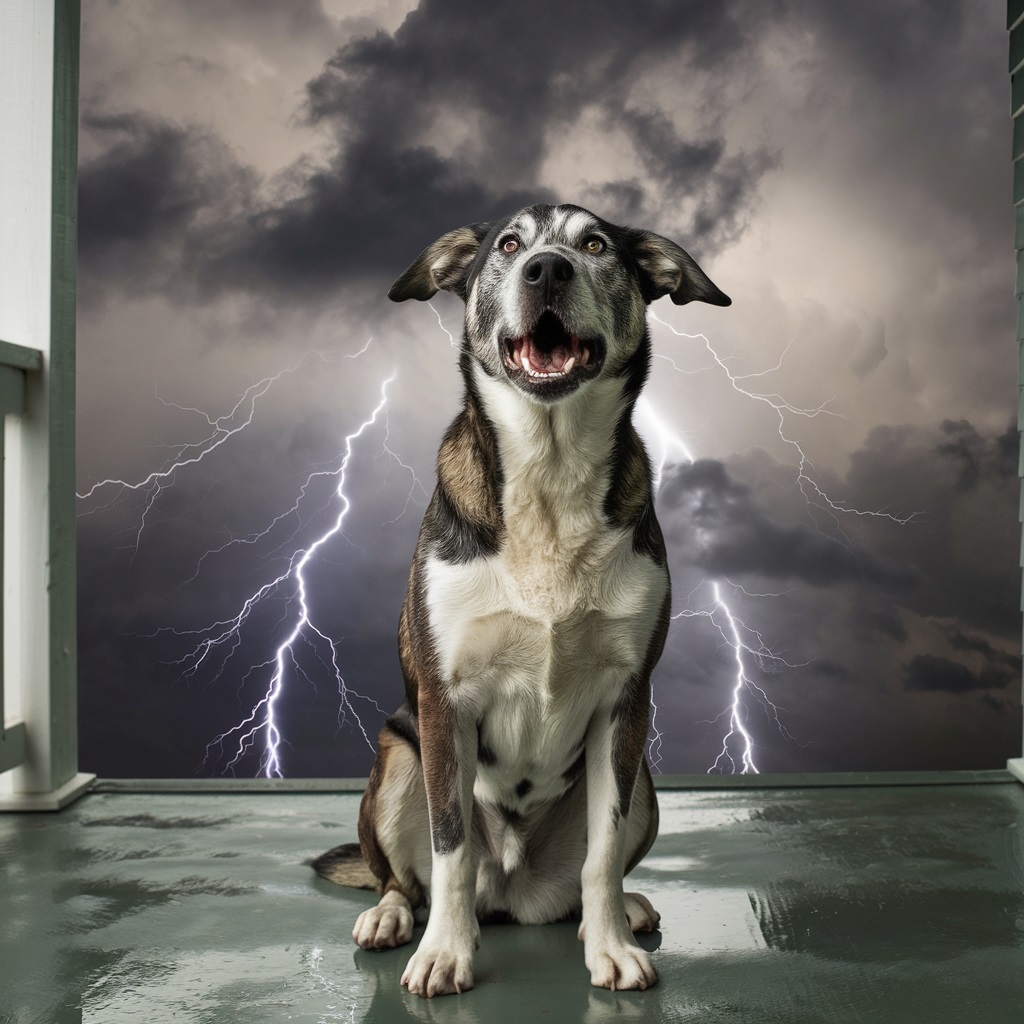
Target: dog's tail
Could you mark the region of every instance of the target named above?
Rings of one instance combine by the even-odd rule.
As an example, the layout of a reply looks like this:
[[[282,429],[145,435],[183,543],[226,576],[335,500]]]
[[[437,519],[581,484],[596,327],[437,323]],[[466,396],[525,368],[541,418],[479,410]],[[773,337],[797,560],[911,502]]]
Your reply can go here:
[[[358,843],[351,843],[338,846],[307,862],[321,877],[332,883],[348,887],[373,890],[377,890],[378,882],[363,858]]]

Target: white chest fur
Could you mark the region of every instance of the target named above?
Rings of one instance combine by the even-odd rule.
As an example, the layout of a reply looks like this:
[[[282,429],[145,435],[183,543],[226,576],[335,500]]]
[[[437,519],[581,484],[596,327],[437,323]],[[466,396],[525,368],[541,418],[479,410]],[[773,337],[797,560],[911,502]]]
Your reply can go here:
[[[568,756],[578,744],[595,709],[614,700],[627,680],[643,663],[668,582],[664,569],[633,551],[631,530],[609,528],[602,511],[608,484],[611,435],[620,407],[616,391],[589,397],[586,404],[561,403],[555,412],[528,402],[502,385],[484,381],[480,388],[497,433],[504,477],[503,502],[504,539],[497,555],[456,565],[428,556],[425,581],[431,628],[440,670],[460,713],[488,723],[488,736],[504,778],[529,777],[534,784],[534,799],[544,799],[545,777],[556,790]]]

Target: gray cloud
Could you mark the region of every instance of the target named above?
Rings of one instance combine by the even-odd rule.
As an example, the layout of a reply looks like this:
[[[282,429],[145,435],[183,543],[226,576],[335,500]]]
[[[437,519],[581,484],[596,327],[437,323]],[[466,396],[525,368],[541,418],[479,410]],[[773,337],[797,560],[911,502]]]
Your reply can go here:
[[[844,681],[849,681],[855,678],[854,673],[847,667],[839,662],[829,658],[814,659],[812,668],[815,674],[829,678]]]
[[[290,0],[285,4],[272,0],[179,0],[179,5],[187,10],[189,18],[197,25],[215,26],[222,31],[229,31],[233,37],[260,36],[271,35],[276,38],[302,38],[307,40],[332,34],[334,25],[323,9],[319,0]]]
[[[650,1],[623,18],[621,6],[612,3],[548,6],[536,0],[518,5],[512,21],[462,0],[425,0],[393,36],[380,32],[343,46],[307,88],[309,119],[336,132],[340,145],[328,170],[306,182],[299,199],[269,212],[252,237],[243,235],[230,262],[257,273],[288,273],[296,263],[313,273],[321,250],[336,246],[339,238],[359,238],[360,260],[392,269],[439,234],[457,224],[497,217],[529,201],[578,198],[552,195],[537,183],[541,163],[549,153],[551,129],[571,125],[585,106],[601,108],[608,128],[621,124],[636,140],[647,169],[672,200],[680,193],[699,200],[688,234],[705,252],[736,236],[742,211],[755,197],[758,180],[772,163],[764,154],[730,154],[722,137],[682,139],[663,114],[624,108],[621,97],[635,69],[670,52],[704,66],[733,57],[745,38],[727,6],[693,2],[668,8]],[[423,141],[439,114],[456,110],[475,126],[471,150],[444,151],[444,142]],[[633,182],[627,211],[603,211],[612,216],[650,209],[636,198],[645,187]]]
[[[896,606],[889,602],[881,601],[870,602],[861,599],[852,606],[851,613],[851,622],[858,638],[863,642],[873,643],[881,636],[902,644],[909,640],[909,633],[899,614]]]
[[[945,421],[930,429],[879,425],[870,431],[862,447],[850,455],[850,470],[842,484],[862,508],[892,507],[918,511],[918,517],[898,530],[883,520],[866,520],[860,523],[861,539],[878,557],[903,559],[917,567],[928,584],[915,595],[913,606],[920,614],[938,617],[960,617],[965,624],[996,635],[1017,634],[1020,627],[1018,570],[1019,526],[1017,522],[1016,425],[999,432],[981,431],[968,421]]]
[[[969,422],[963,419],[958,421],[944,420],[941,425],[942,440],[936,447],[936,453],[956,466],[958,474],[957,488],[962,491],[974,490],[985,473],[1004,478],[1017,477],[1017,455],[1019,436],[1016,424],[1010,424],[1002,435],[986,438]]]
[[[854,6],[839,4],[820,4],[812,0],[790,0],[783,5],[793,17],[820,33],[831,49],[844,56],[851,68],[883,87],[891,89],[916,85],[923,71],[943,66],[962,42],[966,7],[964,0],[910,0],[897,4],[884,0],[867,0]]]
[[[805,525],[784,525],[774,520],[757,501],[750,489],[734,479],[723,463],[707,459],[672,467],[664,475],[659,496],[662,524],[677,556],[714,576],[758,576],[771,579],[798,580],[818,586],[829,586],[844,581],[859,581],[892,587],[906,587],[918,581],[918,574],[907,565],[847,546]]]
[[[83,116],[82,129],[108,141],[104,153],[79,169],[79,260],[91,288],[104,280],[126,290],[144,287],[176,289],[190,276],[225,225],[240,217],[252,201],[256,176],[234,160],[222,142],[193,126],[183,126],[139,112]]]
[[[842,80],[850,103],[844,115],[873,130],[864,133],[867,146],[862,150],[863,170],[880,183],[912,180],[916,195],[926,197],[971,225],[962,235],[964,247],[980,244],[988,256],[1007,238],[1007,221],[999,205],[989,201],[992,195],[1009,194],[1010,161],[994,162],[983,155],[987,144],[1006,138],[1007,95],[1005,46],[994,52],[988,31],[991,15],[981,3],[964,0],[902,0],[898,3],[876,0],[856,5],[819,3],[814,0],[785,0],[780,19],[808,35],[808,52],[816,54],[829,75]],[[951,160],[949,139],[970,138],[981,144],[966,147]]]
[[[1015,671],[1019,671],[1021,659],[1015,655],[1011,655],[997,649],[987,640],[981,636],[968,634],[959,629],[954,629],[949,638],[950,644],[955,650],[966,651],[981,655],[988,661],[999,663]]]
[[[560,5],[556,10],[535,0],[518,5],[512,22],[462,0],[425,0],[395,32],[362,36],[341,47],[306,88],[306,118],[335,140],[326,166],[301,160],[257,204],[252,174],[199,132],[139,115],[85,118],[85,130],[122,133],[103,155],[83,167],[82,259],[87,270],[121,268],[125,279],[148,277],[156,288],[172,262],[205,293],[227,288],[307,299],[369,275],[393,275],[433,238],[459,224],[494,219],[530,202],[581,198],[557,195],[540,183],[539,170],[561,128],[574,123],[584,107],[600,108],[609,130],[621,125],[634,140],[650,182],[602,183],[597,167],[591,197],[608,202],[607,216],[658,218],[660,227],[685,230],[685,243],[704,256],[737,239],[762,177],[776,162],[763,148],[733,153],[719,133],[684,139],[663,112],[626,106],[621,99],[636,68],[670,53],[703,68],[735,57],[746,36],[728,6],[692,2],[669,7],[650,0],[625,16],[618,4]],[[431,126],[454,111],[474,125],[470,152],[431,131]],[[694,212],[684,224],[658,211],[679,209],[683,200],[694,201]],[[221,3],[209,16],[227,17],[236,5]]]
[[[888,355],[888,349],[884,322],[880,318],[876,318],[872,324],[868,335],[857,348],[850,362],[850,369],[859,379],[863,379],[869,375],[878,368]]]
[[[1019,679],[1019,668],[1016,673],[1009,668],[998,668],[988,664],[979,671],[973,671],[962,663],[938,656],[923,653],[914,657],[906,666],[904,688],[909,691],[942,692],[960,694],[980,690],[1002,689]]]

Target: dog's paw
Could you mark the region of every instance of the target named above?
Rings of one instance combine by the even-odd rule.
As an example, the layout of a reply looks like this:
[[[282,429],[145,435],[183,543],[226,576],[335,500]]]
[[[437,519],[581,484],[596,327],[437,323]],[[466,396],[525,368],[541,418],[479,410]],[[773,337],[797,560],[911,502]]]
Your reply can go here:
[[[412,993],[427,997],[464,992],[474,987],[472,952],[459,954],[446,947],[438,948],[432,945],[426,948],[423,943],[410,960],[400,981]]]
[[[634,944],[612,942],[593,946],[587,946],[585,950],[585,962],[590,971],[592,986],[616,990],[643,990],[651,987],[657,982],[658,976],[646,953]]]
[[[358,917],[352,933],[354,941],[362,948],[376,950],[389,949],[409,942],[412,938],[414,921],[413,913],[407,900],[388,901],[386,896],[380,904],[365,911]]]
[[[631,932],[651,932],[660,925],[660,915],[644,895],[637,893],[624,893],[624,908]]]

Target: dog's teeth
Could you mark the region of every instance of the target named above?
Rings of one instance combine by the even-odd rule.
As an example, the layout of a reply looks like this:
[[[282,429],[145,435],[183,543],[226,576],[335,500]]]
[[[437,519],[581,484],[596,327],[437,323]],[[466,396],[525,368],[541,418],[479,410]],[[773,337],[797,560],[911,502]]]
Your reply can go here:
[[[564,362],[562,369],[563,374],[567,374],[571,372],[575,364],[575,356],[572,356]]]
[[[590,356],[590,351],[586,346],[582,350],[580,358],[580,365],[585,366],[588,364]]]

